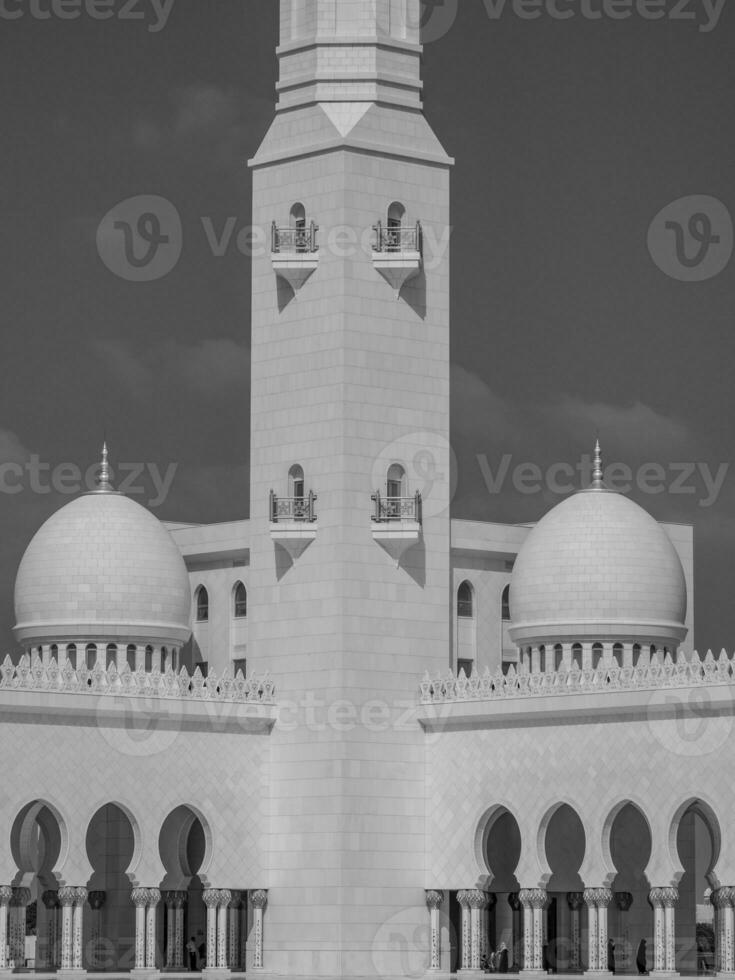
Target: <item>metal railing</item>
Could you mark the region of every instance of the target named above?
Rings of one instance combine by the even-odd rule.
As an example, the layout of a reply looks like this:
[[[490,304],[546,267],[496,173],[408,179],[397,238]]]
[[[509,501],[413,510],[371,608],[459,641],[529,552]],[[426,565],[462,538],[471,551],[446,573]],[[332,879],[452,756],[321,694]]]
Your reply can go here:
[[[376,236],[373,246],[374,251],[383,253],[400,252],[421,252],[422,244],[422,234],[421,223],[417,222],[415,226],[385,226],[379,221],[373,228]]]
[[[318,227],[313,221],[308,225],[280,226],[274,220],[272,224],[271,243],[271,251],[276,254],[294,254],[313,253],[318,251],[317,237]]]
[[[272,523],[287,522],[299,522],[312,523],[316,521],[315,504],[317,500],[317,495],[310,491],[306,497],[279,497],[271,489],[270,494],[270,518]]]
[[[417,491],[412,497],[384,497],[378,492],[372,495],[371,499],[374,505],[372,520],[377,523],[381,523],[401,521],[413,521],[422,524],[422,502],[421,493]]]

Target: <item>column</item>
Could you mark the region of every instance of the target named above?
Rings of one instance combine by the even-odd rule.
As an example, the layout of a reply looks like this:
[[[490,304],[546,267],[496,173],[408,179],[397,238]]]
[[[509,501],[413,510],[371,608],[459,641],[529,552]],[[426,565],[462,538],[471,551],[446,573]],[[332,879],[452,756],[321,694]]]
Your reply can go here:
[[[519,890],[518,897],[523,907],[524,937],[523,947],[524,953],[522,968],[524,972],[543,972],[543,929],[542,922],[543,912],[547,899],[546,889],[536,888]]]
[[[675,912],[675,907],[678,902],[679,896],[678,889],[673,887],[664,889],[663,902],[664,906],[665,950],[664,970],[668,973],[676,973]]]
[[[660,973],[664,972],[665,957],[665,918],[663,900],[663,888],[652,888],[649,893],[649,901],[653,908],[654,912],[654,963],[652,972],[656,973]]]
[[[441,970],[441,935],[440,910],[443,903],[443,895],[442,891],[430,890],[426,892],[426,903],[430,913],[430,971],[436,972]]]
[[[218,969],[226,970],[228,966],[227,955],[228,950],[227,939],[227,931],[228,909],[229,904],[232,899],[232,894],[228,889],[219,890],[219,896],[217,910],[217,957],[216,964]]]
[[[75,890],[73,909],[72,962],[72,969],[76,971],[81,971],[84,969],[83,958],[84,944],[83,946],[83,916],[84,906],[87,900],[87,888],[79,886]]]
[[[608,909],[613,897],[611,889],[603,888],[596,889],[597,895],[598,936],[599,947],[598,950],[598,959],[601,971],[605,972],[609,972],[609,954]]]
[[[12,889],[12,896],[10,904],[9,921],[9,937],[10,957],[17,969],[25,966],[26,907],[30,900],[31,894],[29,888],[17,887]]]
[[[145,966],[146,970],[156,970],[156,948],[157,944],[156,925],[156,913],[157,907],[161,900],[161,894],[158,888],[148,888],[145,915],[145,930],[146,934],[145,947]]]
[[[715,907],[716,919],[716,942],[717,972],[719,976],[735,974],[735,952],[734,937],[735,915],[735,886],[726,886],[718,889],[712,893],[711,900]]]
[[[73,967],[73,908],[76,897],[76,889],[72,887],[64,887],[59,889],[58,896],[61,907],[61,944],[60,971],[71,971]]]
[[[254,913],[254,919],[253,928],[254,936],[253,969],[262,970],[264,965],[263,945],[264,941],[264,911],[267,905],[267,890],[256,890],[251,893],[251,901]]]
[[[12,898],[12,888],[9,886],[0,886],[0,971],[4,971],[8,970],[6,950],[8,935],[8,910],[10,902]]]
[[[626,973],[630,971],[633,966],[629,932],[626,915],[633,903],[633,895],[628,892],[615,892],[614,899],[618,912],[618,936],[621,940],[622,950],[617,950],[616,961],[617,972]]]
[[[460,970],[471,970],[471,915],[469,897],[472,893],[470,890],[462,890],[457,893],[457,899],[460,905],[461,911],[461,961]]]
[[[215,967],[217,960],[217,909],[219,902],[219,892],[215,889],[206,889],[203,893],[203,901],[207,909],[206,918],[206,968],[209,969]]]
[[[579,972],[582,968],[580,910],[585,903],[583,892],[567,892],[567,903],[570,910],[571,925],[570,932],[570,944],[571,948],[570,953],[570,968],[572,972]]]
[[[148,901],[148,890],[144,888],[135,888],[131,894],[131,899],[135,907],[135,962],[134,969],[137,971],[144,970],[145,966],[146,936],[146,908]]]
[[[47,921],[47,947],[46,966],[50,969],[54,969],[59,965],[58,920],[58,912],[59,904],[58,893],[53,890],[45,890],[42,895],[42,900],[48,912]]]
[[[94,970],[99,969],[99,943],[101,932],[101,909],[103,908],[106,898],[106,891],[95,890],[90,892],[88,899],[90,907],[93,911],[92,926],[90,967]]]
[[[484,892],[477,890],[470,890],[468,894],[468,902],[470,910],[470,919],[471,939],[470,970],[481,971],[481,942],[483,913],[486,907],[486,898]]]
[[[167,911],[167,935],[166,964],[167,968],[180,970],[184,968],[184,910],[187,899],[187,892],[181,891],[168,891],[164,894]]]
[[[228,906],[228,963],[231,970],[240,970],[242,963],[240,952],[240,923],[242,904],[242,894],[238,891],[232,891],[232,897]]]
[[[584,900],[588,910],[588,963],[586,973],[607,973],[607,942],[608,938],[607,921],[607,908],[612,898],[612,892],[606,888],[589,888],[584,891]]]

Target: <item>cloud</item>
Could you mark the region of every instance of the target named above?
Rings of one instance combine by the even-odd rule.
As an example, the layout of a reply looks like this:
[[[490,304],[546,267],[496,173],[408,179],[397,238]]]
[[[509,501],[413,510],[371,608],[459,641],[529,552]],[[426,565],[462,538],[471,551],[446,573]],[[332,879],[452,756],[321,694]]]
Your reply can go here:
[[[114,339],[94,341],[93,347],[106,369],[128,390],[141,397],[158,389],[162,377],[198,397],[218,398],[242,387],[250,377],[250,356],[248,348],[228,338],[214,338],[187,345],[168,340],[135,354],[126,342]]]

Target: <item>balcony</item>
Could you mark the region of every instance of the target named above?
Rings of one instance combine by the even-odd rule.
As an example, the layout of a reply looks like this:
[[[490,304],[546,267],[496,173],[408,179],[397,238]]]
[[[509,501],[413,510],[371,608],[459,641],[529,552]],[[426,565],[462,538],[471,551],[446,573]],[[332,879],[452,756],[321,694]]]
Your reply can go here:
[[[74,668],[69,660],[52,658],[47,662],[23,653],[15,664],[9,656],[0,664],[0,708],[5,716],[32,717],[45,720],[83,719],[105,727],[138,730],[142,732],[185,729],[250,731],[254,733],[270,731],[276,719],[274,683],[267,676],[245,678],[240,670],[233,676],[227,669],[218,677],[210,672],[206,678],[197,667],[191,675],[184,666],[180,671],[132,670],[127,662],[120,671],[113,661],[107,666],[99,660],[91,670],[85,666]]]
[[[375,267],[393,288],[398,296],[405,283],[419,274],[422,264],[422,233],[420,221],[414,226],[383,226],[382,221],[373,227],[376,236],[373,244],[372,259]]]
[[[277,275],[287,281],[295,294],[318,267],[319,257],[317,238],[318,226],[312,221],[309,225],[279,226],[273,221],[271,232],[271,257],[273,268]]]
[[[284,547],[294,561],[300,556],[316,536],[317,530],[317,519],[315,507],[317,495],[310,491],[307,496],[291,497],[279,497],[271,490],[269,508],[271,537],[274,542]]]
[[[383,496],[377,491],[371,498],[374,506],[371,523],[373,540],[380,544],[399,564],[402,556],[407,550],[419,541],[421,533],[422,517],[422,500],[421,493],[417,492],[412,496]]]
[[[451,671],[431,677],[427,672],[419,686],[418,719],[426,730],[448,730],[503,727],[521,722],[547,723],[560,718],[597,722],[607,720],[665,718],[695,724],[702,714],[731,714],[735,682],[735,659],[723,651],[716,659],[710,651],[703,658],[696,652],[687,654],[680,650],[674,657],[669,653],[644,654],[637,665],[622,666],[615,660],[592,667],[581,668],[576,662],[548,671],[509,668],[508,672],[473,671],[469,678],[461,670],[457,676]]]

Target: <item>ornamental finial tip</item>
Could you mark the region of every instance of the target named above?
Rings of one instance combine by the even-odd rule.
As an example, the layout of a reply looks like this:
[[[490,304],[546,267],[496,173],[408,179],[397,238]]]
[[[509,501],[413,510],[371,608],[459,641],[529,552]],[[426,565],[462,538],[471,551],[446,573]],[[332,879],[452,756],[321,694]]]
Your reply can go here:
[[[599,439],[597,439],[596,442],[594,456],[594,465],[591,485],[593,489],[601,489],[603,486],[603,469],[601,449]]]
[[[110,474],[110,469],[108,459],[108,449],[106,439],[103,444],[102,453],[102,460],[98,476],[96,481],[98,492],[112,492],[114,488],[111,483]]]

